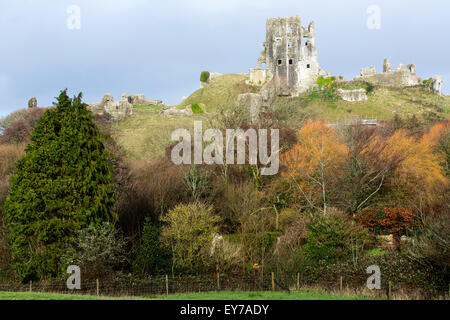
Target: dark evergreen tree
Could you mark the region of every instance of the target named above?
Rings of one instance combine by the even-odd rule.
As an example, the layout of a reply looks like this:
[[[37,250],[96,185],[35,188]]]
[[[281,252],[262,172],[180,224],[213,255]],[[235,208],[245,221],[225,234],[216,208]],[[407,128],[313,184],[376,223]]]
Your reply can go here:
[[[31,136],[31,143],[27,146],[25,155],[17,162],[17,172],[11,179],[11,190],[4,207],[10,232],[9,242],[18,278],[24,282],[35,279],[49,278],[56,275],[66,267],[61,265],[61,257],[64,250],[70,246],[77,231],[92,224],[97,225],[104,221],[111,221],[114,217],[114,186],[112,178],[112,168],[109,163],[109,155],[105,150],[100,133],[93,116],[81,100],[82,94],[70,99],[65,89],[57,99],[56,109],[47,111],[41,118]]]

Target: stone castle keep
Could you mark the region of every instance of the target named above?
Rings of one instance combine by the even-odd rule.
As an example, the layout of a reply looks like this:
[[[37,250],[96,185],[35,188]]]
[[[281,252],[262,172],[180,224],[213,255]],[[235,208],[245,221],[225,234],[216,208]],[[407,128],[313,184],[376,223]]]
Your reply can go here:
[[[272,82],[277,89],[280,95],[296,95],[305,91],[316,83],[317,78],[321,75],[327,74],[320,68],[316,46],[314,22],[311,22],[307,28],[302,26],[300,18],[296,17],[276,18],[267,19],[266,26],[266,40],[263,44],[264,48],[259,57],[257,63],[257,68],[250,70],[250,83],[263,85]],[[265,69],[261,68],[264,63]]]
[[[318,51],[316,45],[315,25],[312,21],[307,28],[302,26],[300,16],[295,17],[273,18],[266,19],[266,39],[263,44],[264,48],[257,61],[257,67],[249,70],[249,83],[262,86],[261,95],[266,99],[267,92],[271,91],[280,96],[296,96],[316,86],[317,77],[330,75],[322,70],[318,62]],[[378,74],[373,66],[361,69],[360,76],[354,78],[355,81],[367,82],[377,86],[405,88],[423,85],[422,79],[416,75],[416,68],[414,64],[404,65],[400,64],[395,71],[387,58],[383,64],[383,72]],[[365,93],[361,93],[360,90],[340,90],[339,95],[348,101],[358,101],[367,99]],[[442,95],[442,76],[434,76],[431,80],[430,89],[434,94]]]

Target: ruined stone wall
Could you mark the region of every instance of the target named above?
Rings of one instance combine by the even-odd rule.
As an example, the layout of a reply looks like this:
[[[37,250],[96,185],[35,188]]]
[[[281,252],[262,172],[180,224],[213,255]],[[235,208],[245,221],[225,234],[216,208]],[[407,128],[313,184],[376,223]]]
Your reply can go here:
[[[415,64],[410,64],[407,66],[400,64],[396,70],[392,70],[391,65],[388,59],[385,59],[383,65],[383,73],[376,73],[376,69],[373,67],[365,68],[361,69],[360,75],[359,77],[355,77],[354,81],[362,81],[370,83],[374,85],[388,87],[407,87],[416,86],[422,84],[422,79],[416,75]]]
[[[267,76],[266,71],[265,69],[257,68],[253,69],[250,69],[250,84],[259,85],[263,85],[266,81]]]
[[[367,94],[365,89],[348,90],[338,89],[337,91],[337,95],[339,96],[345,101],[351,102],[364,101],[368,99]]]
[[[442,89],[443,77],[441,76],[433,76],[432,79],[430,90],[435,94],[440,95],[442,95]]]
[[[88,104],[88,109],[95,114],[109,114],[115,121],[119,121],[125,118],[133,112],[133,105],[126,100],[114,101],[112,94],[105,94],[100,103],[94,103]]]
[[[122,100],[127,101],[131,104],[134,105],[138,105],[157,106],[162,106],[164,105],[162,101],[158,100],[147,100],[143,94],[126,94],[126,93],[122,95]]]

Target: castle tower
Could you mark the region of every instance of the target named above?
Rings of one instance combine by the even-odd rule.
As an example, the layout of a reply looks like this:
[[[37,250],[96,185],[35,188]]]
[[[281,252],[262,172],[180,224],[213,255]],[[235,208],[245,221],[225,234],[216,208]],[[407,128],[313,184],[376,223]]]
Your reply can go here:
[[[266,26],[266,40],[263,45],[264,49],[258,59],[258,68],[250,70],[250,81],[254,83],[261,82],[261,83],[273,81],[280,95],[296,95],[306,90],[315,84],[318,76],[326,74],[320,69],[315,39],[315,25],[312,21],[307,29],[302,26],[300,18],[296,17],[274,18],[267,19]],[[261,67],[264,62],[266,68],[264,71]]]

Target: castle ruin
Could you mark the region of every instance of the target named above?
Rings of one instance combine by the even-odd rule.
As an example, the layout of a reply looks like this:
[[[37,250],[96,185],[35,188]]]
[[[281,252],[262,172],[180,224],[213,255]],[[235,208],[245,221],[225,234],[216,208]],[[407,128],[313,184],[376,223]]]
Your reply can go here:
[[[399,65],[396,70],[393,70],[391,65],[389,59],[384,59],[383,66],[383,72],[378,74],[376,70],[373,66],[366,68],[362,68],[360,72],[360,76],[353,79],[356,81],[361,81],[370,83],[374,85],[388,87],[411,87],[420,85],[423,83],[422,78],[416,75],[416,68],[414,64],[410,64],[406,66],[402,64]]]
[[[315,38],[315,25],[312,21],[307,28],[303,27],[299,16],[294,17],[276,18],[267,18],[266,27],[266,40],[263,44],[264,48],[259,57],[257,63],[257,68],[250,69],[250,83],[258,85],[266,86],[270,84],[276,88],[278,95],[284,95],[295,96],[314,86],[318,77],[326,74],[320,67],[318,60],[318,56]]]

